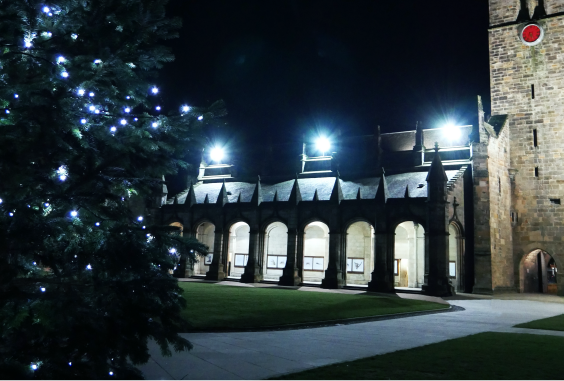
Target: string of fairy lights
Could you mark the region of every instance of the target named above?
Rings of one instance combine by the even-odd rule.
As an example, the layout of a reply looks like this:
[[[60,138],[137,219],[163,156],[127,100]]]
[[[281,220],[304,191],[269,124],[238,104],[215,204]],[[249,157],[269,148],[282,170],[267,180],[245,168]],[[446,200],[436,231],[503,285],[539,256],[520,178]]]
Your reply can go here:
[[[119,131],[119,126],[124,127],[135,124],[136,127],[149,127],[155,131],[165,124],[165,119],[155,116],[148,117],[134,112],[134,105],[128,104],[135,101],[135,95],[124,95],[124,104],[121,108],[121,117],[109,112],[109,107],[105,107],[99,99],[104,98],[98,96],[94,90],[88,90],[85,86],[72,84],[72,57],[58,55],[51,61],[58,70],[56,74],[60,77],[70,93],[74,94],[75,102],[79,107],[78,127],[87,130],[93,125],[102,125],[106,123],[110,124],[109,133],[114,137]],[[30,32],[23,34],[23,51],[27,56],[39,60],[40,55],[34,56],[35,42],[38,37],[38,32]],[[53,25],[53,18],[61,14],[61,10],[54,6],[43,5],[38,17],[50,18],[49,22],[40,22],[39,25]],[[68,180],[70,175],[68,167],[63,164],[54,170],[54,177],[62,183]],[[6,107],[4,112],[7,117],[13,117],[17,109],[16,105],[23,100],[24,94],[14,93],[12,107]],[[194,109],[188,105],[184,104],[179,107],[181,116],[189,116]],[[44,42],[56,37],[50,30],[44,30],[39,33]],[[157,85],[151,85],[147,91],[151,96],[159,96],[161,91]],[[103,59],[97,58],[92,61],[92,67],[95,71],[104,65]],[[68,212],[71,220],[79,218],[79,210],[72,210]],[[30,367],[34,372],[42,365],[41,361],[30,363]],[[53,206],[48,202],[44,202],[44,215],[48,214]],[[160,104],[150,108],[159,114],[162,110]],[[178,256],[177,250],[172,247],[169,251],[170,255]],[[137,223],[142,224],[144,220],[144,216],[137,216]],[[43,293],[47,291],[46,286],[39,286],[39,292]],[[131,69],[135,69],[136,65],[130,62],[125,64]],[[75,41],[79,38],[75,32],[69,36]],[[14,217],[16,210],[8,211],[8,216]],[[204,116],[200,115],[195,118],[199,121],[204,121]],[[147,243],[153,239],[151,234],[147,234]],[[92,270],[93,266],[87,263],[86,270]],[[101,222],[95,222],[95,227],[101,227]],[[0,208],[5,201],[0,197]],[[110,376],[114,375],[113,371],[109,371]],[[37,262],[33,262],[33,266],[37,266]],[[141,117],[143,123],[138,123]],[[72,361],[67,364],[72,367]],[[147,227],[143,225],[143,230]],[[119,27],[115,29],[119,31]]]

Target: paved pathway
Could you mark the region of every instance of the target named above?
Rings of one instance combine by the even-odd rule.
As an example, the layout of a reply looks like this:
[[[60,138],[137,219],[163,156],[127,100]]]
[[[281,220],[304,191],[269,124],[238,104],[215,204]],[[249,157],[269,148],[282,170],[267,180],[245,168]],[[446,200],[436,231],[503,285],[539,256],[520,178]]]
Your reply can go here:
[[[564,333],[511,328],[516,324],[564,313],[564,304],[559,302],[563,299],[554,297],[534,300],[483,299],[451,300],[451,304],[463,307],[465,311],[444,313],[329,327],[281,331],[242,333],[195,333],[182,335],[193,343],[194,349],[189,352],[173,353],[172,357],[163,357],[154,342],[150,345],[152,357],[150,362],[140,367],[147,379],[262,379],[321,366],[424,345],[487,331],[510,332],[524,332],[540,334],[554,334],[564,336]]]

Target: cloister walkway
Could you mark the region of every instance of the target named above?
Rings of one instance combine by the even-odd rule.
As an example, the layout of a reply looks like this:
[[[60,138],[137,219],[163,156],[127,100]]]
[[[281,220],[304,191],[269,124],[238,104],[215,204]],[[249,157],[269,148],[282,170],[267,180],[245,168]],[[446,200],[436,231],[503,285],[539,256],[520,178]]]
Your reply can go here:
[[[189,352],[173,353],[172,357],[162,357],[156,343],[150,343],[151,360],[140,368],[148,379],[261,379],[322,366],[425,345],[487,331],[506,332],[523,332],[564,336],[564,332],[545,331],[511,328],[515,325],[537,319],[564,314],[564,298],[548,295],[509,294],[494,298],[460,294],[446,301],[450,304],[463,307],[462,311],[397,318],[361,323],[292,330],[253,332],[209,333],[195,333],[183,334],[195,347]],[[356,292],[349,290],[326,290],[310,287],[303,291],[340,292]],[[398,294],[401,298],[429,298],[418,294]],[[240,283],[222,282],[226,284],[249,286]]]

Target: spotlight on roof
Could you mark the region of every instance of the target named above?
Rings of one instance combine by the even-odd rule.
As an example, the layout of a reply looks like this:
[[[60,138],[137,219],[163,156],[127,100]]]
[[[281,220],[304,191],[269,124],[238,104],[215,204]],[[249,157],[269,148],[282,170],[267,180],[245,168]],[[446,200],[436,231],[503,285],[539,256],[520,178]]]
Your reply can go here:
[[[461,133],[459,128],[452,123],[448,123],[447,125],[443,127],[445,136],[450,140],[456,140],[460,138]]]
[[[317,139],[316,143],[316,147],[321,153],[322,151],[323,156],[325,156],[325,153],[330,150],[331,145],[330,141],[326,138],[325,137],[321,137]]]
[[[210,153],[210,156],[212,160],[218,163],[220,163],[224,156],[224,150],[218,147],[216,147],[212,149]]]

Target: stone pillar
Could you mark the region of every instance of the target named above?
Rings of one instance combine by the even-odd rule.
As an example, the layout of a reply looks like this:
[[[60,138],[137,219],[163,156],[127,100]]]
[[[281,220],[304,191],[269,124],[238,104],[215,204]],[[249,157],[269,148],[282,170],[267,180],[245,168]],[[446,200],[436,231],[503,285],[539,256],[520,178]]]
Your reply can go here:
[[[298,265],[298,252],[302,253],[298,249],[298,230],[295,228],[288,228],[287,253],[287,261],[284,269],[283,270],[283,275],[279,279],[279,285],[288,286],[298,286],[302,280],[299,274]]]
[[[375,228],[374,267],[372,274],[372,279],[368,285],[368,290],[375,292],[394,292],[394,277],[393,270],[394,248],[394,233],[388,232],[387,211],[386,206],[389,195],[384,169],[382,167],[382,171],[375,199],[377,204],[374,228]]]
[[[206,275],[206,280],[210,280],[221,281],[226,277],[224,266],[224,260],[226,257],[226,243],[224,239],[224,234],[223,230],[216,228],[214,236],[214,249],[212,262]]]
[[[427,179],[428,185],[427,210],[426,255],[428,262],[426,266],[425,284],[422,286],[422,290],[426,295],[441,296],[449,296],[454,294],[454,289],[450,281],[448,274],[448,253],[449,248],[448,215],[448,209],[446,185],[448,180],[440,159],[437,143],[435,146],[435,156],[431,165]]]
[[[249,254],[248,261],[243,274],[241,276],[241,283],[257,283],[263,280],[263,271],[260,258],[264,256],[264,245],[261,243],[264,239],[264,233],[262,233],[257,229],[250,229],[249,246]]]
[[[330,232],[329,239],[329,261],[327,269],[325,272],[325,276],[322,282],[322,288],[334,289],[343,288],[345,285],[345,277],[343,274],[345,270],[346,263],[343,259],[342,256],[345,252],[343,241],[343,236],[340,232]]]
[[[393,258],[393,237],[385,230],[375,231],[374,262],[374,270],[372,273],[372,279],[368,284],[368,290],[374,292],[394,292]]]

